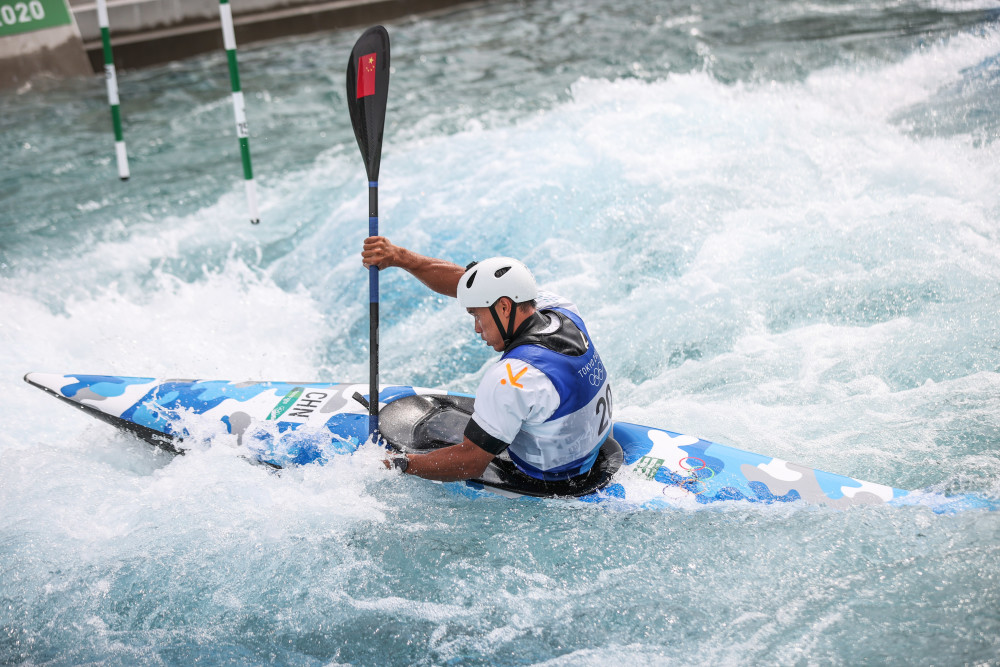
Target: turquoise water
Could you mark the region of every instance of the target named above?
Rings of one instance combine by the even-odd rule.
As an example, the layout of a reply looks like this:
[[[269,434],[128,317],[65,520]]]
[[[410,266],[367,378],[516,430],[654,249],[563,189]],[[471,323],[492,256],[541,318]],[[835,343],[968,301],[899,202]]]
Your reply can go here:
[[[132,180],[118,182],[103,80],[43,82],[0,94],[0,415],[0,661],[5,664],[594,665],[844,664],[955,665],[1000,663],[1000,515],[992,511],[939,516],[922,507],[833,510],[792,505],[650,512],[549,501],[464,498],[445,486],[383,472],[376,451],[279,475],[248,465],[230,448],[209,442],[175,460],[66,407],[20,381],[26,371],[111,373],[171,377],[367,381],[367,282],[356,253],[367,230],[365,177],[343,98],[345,60],[360,30],[241,47],[240,60],[263,223],[249,225],[223,53],[119,75]],[[501,252],[525,258],[544,283],[578,302],[615,381],[617,416],[899,488],[1000,497],[1000,15],[993,2],[586,2],[498,2],[390,25],[394,65],[380,183],[382,230],[401,244],[463,263]],[[382,274],[382,380],[471,391],[491,354],[478,342],[467,315],[396,271]]]

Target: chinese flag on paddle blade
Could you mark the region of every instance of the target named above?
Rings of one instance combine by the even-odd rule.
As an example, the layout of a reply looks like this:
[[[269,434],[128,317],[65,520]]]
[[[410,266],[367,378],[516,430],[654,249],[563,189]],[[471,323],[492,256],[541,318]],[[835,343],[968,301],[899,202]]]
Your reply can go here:
[[[357,99],[375,94],[376,53],[360,56],[357,71]]]

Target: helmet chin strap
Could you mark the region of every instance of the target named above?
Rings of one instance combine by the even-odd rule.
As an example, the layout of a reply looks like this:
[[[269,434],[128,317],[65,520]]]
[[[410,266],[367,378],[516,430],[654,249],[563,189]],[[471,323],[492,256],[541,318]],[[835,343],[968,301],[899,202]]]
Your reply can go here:
[[[501,336],[505,349],[510,342],[514,333],[514,328],[517,310],[517,304],[511,300],[511,308],[508,325],[505,330],[496,307],[500,300],[498,299],[489,309],[495,323]],[[500,297],[503,298],[510,298],[508,297]]]

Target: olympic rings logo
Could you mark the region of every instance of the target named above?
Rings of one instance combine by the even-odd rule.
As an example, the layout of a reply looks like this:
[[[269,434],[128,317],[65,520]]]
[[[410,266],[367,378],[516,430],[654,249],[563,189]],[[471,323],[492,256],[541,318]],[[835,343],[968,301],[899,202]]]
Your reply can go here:
[[[589,381],[592,386],[599,386],[604,380],[606,376],[606,373],[603,365],[601,365],[591,373],[589,377]]]
[[[689,473],[689,476],[681,480],[678,485],[698,496],[708,490],[707,480],[712,479],[715,475],[715,471],[702,459],[695,457],[688,456],[680,459],[677,465],[683,470]],[[662,493],[666,494],[669,486],[665,486]],[[698,474],[703,471],[708,471],[708,474]]]

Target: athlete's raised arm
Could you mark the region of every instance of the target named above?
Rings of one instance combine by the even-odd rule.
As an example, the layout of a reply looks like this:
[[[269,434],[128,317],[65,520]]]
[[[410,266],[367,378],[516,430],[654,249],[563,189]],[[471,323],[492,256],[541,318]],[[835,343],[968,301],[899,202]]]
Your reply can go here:
[[[365,267],[376,266],[381,270],[391,266],[402,268],[411,274],[432,290],[447,296],[456,297],[458,282],[465,271],[463,267],[445,260],[424,256],[400,246],[392,244],[387,238],[380,236],[373,236],[365,239],[362,252],[362,262]]]

